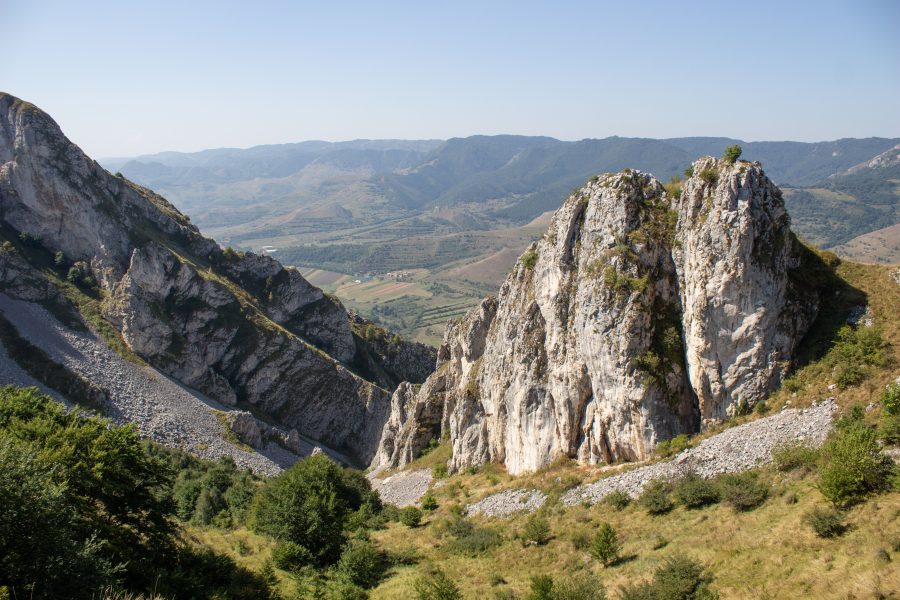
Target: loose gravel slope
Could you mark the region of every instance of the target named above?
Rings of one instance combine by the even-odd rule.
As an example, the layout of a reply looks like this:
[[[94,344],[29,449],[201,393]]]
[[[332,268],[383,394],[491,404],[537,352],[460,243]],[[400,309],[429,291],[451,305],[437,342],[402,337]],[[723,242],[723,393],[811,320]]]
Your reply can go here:
[[[108,347],[100,338],[89,332],[76,332],[66,327],[39,305],[13,299],[0,292],[0,308],[22,337],[43,350],[55,361],[102,387],[110,394],[110,405],[104,411],[116,423],[135,423],[143,436],[173,447],[178,447],[203,458],[214,459],[230,455],[240,468],[249,468],[260,475],[274,475],[297,460],[297,456],[277,445],[271,444],[262,452],[250,451],[227,440],[227,433],[213,411],[226,411],[230,409],[171,379],[151,367],[135,364],[124,359]],[[35,381],[13,362],[4,350],[0,354],[0,384],[35,385]],[[46,387],[37,385],[44,392]]]
[[[615,490],[621,490],[633,497],[639,496],[646,483],[657,477],[675,477],[691,472],[707,479],[720,474],[744,471],[770,462],[772,450],[782,444],[794,442],[812,446],[820,446],[831,429],[835,403],[831,398],[804,409],[786,409],[774,415],[729,428],[704,440],[697,446],[681,453],[669,461],[647,465],[601,479],[593,483],[581,485],[567,492],[560,500],[567,506],[583,503],[594,504]],[[479,514],[490,517],[505,517],[520,511],[532,512],[543,504],[544,497],[531,490],[506,490],[467,507],[467,514]]]

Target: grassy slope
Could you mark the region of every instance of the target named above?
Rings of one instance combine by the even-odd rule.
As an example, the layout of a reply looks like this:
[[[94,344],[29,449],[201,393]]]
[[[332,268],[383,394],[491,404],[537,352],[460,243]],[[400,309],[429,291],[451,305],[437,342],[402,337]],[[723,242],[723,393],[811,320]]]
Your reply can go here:
[[[849,597],[851,593],[868,598],[877,590],[900,590],[900,572],[877,558],[878,549],[889,550],[900,535],[900,494],[885,495],[852,509],[847,516],[853,528],[838,540],[817,539],[802,517],[812,507],[824,503],[812,480],[768,474],[777,491],[762,507],[747,513],[736,513],[724,504],[694,511],[679,507],[664,516],[652,517],[635,504],[620,512],[602,504],[594,507],[552,508],[548,512],[554,538],[544,547],[525,547],[513,537],[524,526],[524,515],[508,520],[477,520],[500,530],[505,542],[481,556],[469,557],[453,554],[442,547],[448,538],[441,538],[436,523],[446,516],[447,493],[438,492],[438,501],[444,503],[425,526],[413,531],[396,523],[374,536],[386,548],[394,549],[414,546],[424,560],[417,566],[401,567],[373,592],[373,599],[408,599],[412,583],[422,574],[422,563],[438,563],[462,588],[467,598],[490,597],[497,586],[492,584],[498,574],[508,583],[504,586],[524,596],[531,575],[548,574],[558,576],[589,568],[599,575],[609,591],[617,590],[621,585],[647,577],[661,558],[681,550],[707,565],[723,598]],[[572,544],[573,533],[583,532],[593,536],[601,522],[609,522],[621,536],[624,563],[605,569]],[[452,480],[459,484],[458,499],[490,482],[484,478],[460,475]],[[798,501],[789,505],[784,499],[793,495]],[[668,544],[655,550],[664,539]]]
[[[532,574],[560,576],[589,568],[598,574],[614,599],[621,585],[648,577],[660,560],[679,550],[706,564],[722,598],[855,598],[894,597],[900,587],[900,492],[877,495],[845,513],[850,528],[843,536],[829,541],[816,537],[802,518],[810,508],[827,504],[816,487],[816,475],[801,476],[764,470],[761,476],[772,486],[769,500],[756,510],[740,514],[723,504],[693,511],[678,507],[667,515],[652,517],[634,503],[620,513],[605,505],[565,508],[554,501],[566,488],[607,475],[618,468],[597,469],[562,462],[534,474],[513,478],[496,465],[487,465],[479,473],[454,475],[434,490],[440,508],[426,517],[424,526],[412,530],[395,522],[373,534],[373,540],[390,552],[415,550],[421,560],[415,565],[394,567],[386,578],[371,594],[373,599],[410,599],[415,580],[431,565],[441,566],[461,587],[466,598],[493,598],[495,591],[511,590],[524,597]],[[453,553],[445,546],[451,537],[442,533],[441,525],[450,515],[452,505],[465,505],[502,489],[539,488],[550,494],[547,512],[554,538],[544,547],[524,547],[516,537],[527,517],[521,515],[507,520],[476,518],[475,523],[500,530],[504,542],[484,554],[470,557]],[[873,370],[866,382],[843,391],[829,391],[830,371],[822,361],[813,361],[793,375],[795,393],[783,389],[769,398],[768,406],[778,408],[788,401],[797,407],[834,394],[841,408],[873,401],[883,385],[898,375],[897,363]],[[839,267],[840,276],[867,295],[876,323],[895,350],[900,348],[900,286],[890,278],[890,268],[846,263]],[[191,529],[186,534],[195,542],[228,553],[242,563],[258,569],[271,554],[273,542],[243,530],[231,532]],[[610,522],[620,535],[626,561],[606,569],[572,544],[573,534],[593,534],[602,522]],[[442,445],[406,468],[429,468],[448,457],[449,447]],[[282,591],[288,595],[296,588],[286,573],[278,572]],[[889,563],[878,555],[885,549],[893,559]],[[874,421],[878,415],[877,409],[866,416]]]

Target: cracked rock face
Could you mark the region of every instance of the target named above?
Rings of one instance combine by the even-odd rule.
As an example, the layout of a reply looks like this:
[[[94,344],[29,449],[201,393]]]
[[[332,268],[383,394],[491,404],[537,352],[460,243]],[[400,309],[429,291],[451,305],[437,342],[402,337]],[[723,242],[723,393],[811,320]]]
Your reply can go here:
[[[787,371],[796,346],[817,313],[819,298],[796,291],[789,272],[800,265],[800,256],[780,191],[764,174],[758,165],[743,163],[731,165],[706,157],[694,165],[696,175],[686,182],[678,206],[677,242],[672,252],[678,273],[689,380],[704,421],[716,421],[735,415],[741,405],[750,406],[773,390]]]
[[[538,469],[563,456],[591,464],[645,458],[658,442],[734,414],[741,402],[750,407],[779,383],[797,344],[817,312],[818,298],[793,283],[791,271],[799,265],[799,251],[778,189],[767,179],[758,164],[740,162],[734,166],[709,158],[696,162],[693,176],[671,195],[650,175],[634,171],[598,177],[570,197],[554,216],[547,234],[524,253],[494,300],[490,298],[448,329],[438,355],[438,368],[417,393],[409,387],[395,394],[375,464],[396,466],[412,460],[434,435],[448,436],[452,444],[451,471],[489,461],[502,462],[512,474]]]
[[[368,463],[373,456],[390,408],[390,390],[402,379],[422,382],[434,368],[433,350],[391,336],[375,345],[355,334],[349,315],[340,302],[307,282],[295,269],[285,268],[271,257],[220,249],[214,241],[203,237],[190,221],[162,197],[123,178],[112,176],[69,141],[52,119],[36,107],[6,94],[0,94],[0,217],[12,231],[28,233],[50,256],[61,251],[68,263],[83,261],[99,286],[103,313],[135,353],[172,377],[230,405],[252,405],[278,423],[351,456],[356,461]],[[12,271],[32,268],[3,260],[3,279],[26,281]],[[54,292],[32,285],[35,297],[45,298]]]

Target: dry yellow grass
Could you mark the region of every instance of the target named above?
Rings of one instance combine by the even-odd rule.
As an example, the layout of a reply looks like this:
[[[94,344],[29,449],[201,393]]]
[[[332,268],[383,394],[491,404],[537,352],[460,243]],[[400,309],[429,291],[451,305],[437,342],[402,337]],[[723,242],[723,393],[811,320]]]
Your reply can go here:
[[[652,517],[635,504],[619,512],[607,506],[561,508],[557,505],[546,510],[555,538],[543,547],[525,547],[515,538],[527,518],[522,515],[509,519],[474,519],[481,525],[499,529],[505,542],[479,557],[458,556],[444,547],[449,538],[441,535],[440,521],[450,515],[449,505],[468,494],[478,496],[484,477],[457,476],[435,492],[442,506],[415,531],[396,523],[372,536],[386,550],[414,549],[422,557],[419,565],[398,567],[372,594],[372,599],[410,599],[414,584],[428,563],[438,565],[460,585],[466,598],[490,598],[496,589],[509,589],[524,597],[531,576],[541,574],[564,576],[584,569],[594,570],[614,598],[620,586],[647,578],[661,559],[675,552],[683,552],[706,565],[722,598],[748,599],[765,598],[878,598],[900,591],[900,571],[894,562],[886,562],[878,556],[879,549],[887,551],[897,562],[900,552],[894,550],[900,542],[900,494],[895,492],[879,496],[850,510],[846,516],[851,528],[842,537],[831,540],[817,538],[802,518],[809,509],[826,502],[816,488],[814,478],[798,480],[779,474],[767,474],[775,492],[763,506],[748,513],[738,513],[724,504],[693,511],[678,507],[667,515]],[[606,569],[572,544],[572,536],[580,531],[592,536],[603,522],[609,522],[621,536],[624,562]],[[444,492],[455,483],[466,492]],[[797,498],[796,504],[785,501],[790,495]],[[494,585],[499,576],[508,583]],[[668,543],[659,549],[661,538]]]

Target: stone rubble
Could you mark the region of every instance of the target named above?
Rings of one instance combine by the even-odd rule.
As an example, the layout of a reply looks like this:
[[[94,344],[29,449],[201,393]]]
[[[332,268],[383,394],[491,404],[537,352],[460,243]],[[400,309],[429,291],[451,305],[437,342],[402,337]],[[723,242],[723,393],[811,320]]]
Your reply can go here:
[[[465,510],[466,516],[507,517],[519,512],[531,513],[541,508],[547,500],[547,496],[538,490],[532,489],[514,489],[491,495],[478,502],[468,505]]]
[[[369,478],[373,489],[379,492],[382,502],[400,507],[412,506],[418,503],[428,490],[433,478],[430,468],[410,471],[402,471],[384,478],[379,478],[374,474],[370,473]]]
[[[272,443],[256,451],[248,451],[227,441],[225,430],[213,411],[229,411],[229,408],[182,385],[151,367],[136,364],[123,359],[92,333],[74,331],[60,323],[54,316],[37,304],[13,299],[0,292],[0,310],[24,338],[47,353],[53,360],[109,391],[109,404],[103,412],[118,424],[135,423],[142,436],[167,445],[183,449],[199,457],[214,460],[224,456],[231,456],[239,468],[248,468],[261,475],[274,475],[297,460],[298,456]],[[34,385],[35,381],[8,358],[0,361],[0,384]],[[43,391],[48,390],[43,386],[37,386]]]
[[[729,428],[702,441],[698,446],[686,450],[669,460],[636,468],[603,478],[593,483],[580,485],[566,492],[561,499],[562,505],[571,506],[583,503],[595,504],[614,491],[620,490],[637,499],[646,483],[655,478],[673,478],[691,472],[705,478],[711,478],[723,473],[742,472],[770,462],[772,450],[783,444],[796,443],[817,447],[823,443],[832,425],[832,415],[836,406],[832,398],[805,409],[786,409],[774,415]],[[467,507],[466,514],[480,514],[493,517],[505,517],[523,510],[532,512],[543,505],[544,499],[536,497],[523,505],[521,499],[535,490],[515,489],[495,494]]]

